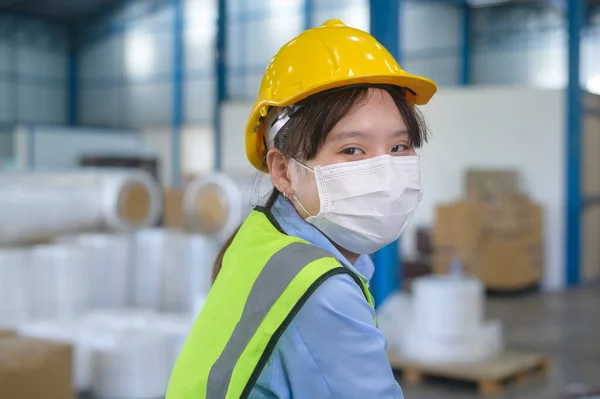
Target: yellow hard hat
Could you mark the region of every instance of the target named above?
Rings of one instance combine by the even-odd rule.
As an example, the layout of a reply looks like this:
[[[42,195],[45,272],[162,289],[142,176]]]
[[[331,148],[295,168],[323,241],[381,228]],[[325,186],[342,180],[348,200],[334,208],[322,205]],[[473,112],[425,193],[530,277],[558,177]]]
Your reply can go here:
[[[264,74],[258,94],[247,123],[245,136],[247,157],[252,165],[259,170],[268,172],[263,162],[265,147],[263,121],[270,107],[281,107],[291,105],[312,95],[328,89],[357,84],[389,84],[407,88],[407,100],[416,105],[426,104],[437,90],[436,84],[429,79],[409,74],[403,70],[390,53],[371,35],[363,31],[346,26],[341,20],[332,19],[318,27],[307,30],[283,46],[270,62]]]

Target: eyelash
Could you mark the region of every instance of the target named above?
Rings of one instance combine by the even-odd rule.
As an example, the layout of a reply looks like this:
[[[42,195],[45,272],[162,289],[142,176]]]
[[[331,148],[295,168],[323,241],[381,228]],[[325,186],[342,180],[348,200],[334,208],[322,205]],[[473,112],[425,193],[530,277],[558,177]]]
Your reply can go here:
[[[349,147],[351,148],[347,148],[341,151],[343,154],[352,156],[353,155],[358,155],[360,154],[352,153],[351,152],[352,150],[356,150],[361,151],[364,153],[364,151],[359,148],[355,147]],[[407,145],[400,144],[398,145],[397,145],[392,148],[392,152],[400,152],[405,151],[409,148],[408,147]],[[397,147],[404,147],[401,149],[399,149],[395,151],[393,150]]]
[[[350,147],[352,148],[347,148],[341,151],[343,152],[340,152],[346,155],[359,155],[355,153],[351,153],[350,154],[351,150],[355,150],[362,151],[363,153],[365,152],[356,147]]]

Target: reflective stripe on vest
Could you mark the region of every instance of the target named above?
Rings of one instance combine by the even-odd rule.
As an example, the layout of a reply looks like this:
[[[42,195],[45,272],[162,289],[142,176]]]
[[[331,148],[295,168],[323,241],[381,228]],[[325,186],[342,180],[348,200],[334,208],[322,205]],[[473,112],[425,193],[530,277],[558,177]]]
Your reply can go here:
[[[225,398],[233,370],[244,350],[256,332],[260,324],[265,318],[273,305],[300,271],[309,264],[321,258],[331,257],[331,254],[317,247],[305,243],[295,242],[283,248],[270,258],[253,285],[244,307],[242,315],[223,351],[211,369],[208,377],[207,398]]]
[[[330,253],[294,237],[290,237],[278,230],[278,226],[270,214],[254,211],[243,224],[226,254],[223,266],[177,362],[171,377],[167,399],[207,398],[212,399],[247,398],[281,335],[309,297],[325,280],[333,275],[342,273],[349,274],[364,291],[367,287],[360,278],[341,265]],[[370,295],[366,289],[365,296],[372,303]]]

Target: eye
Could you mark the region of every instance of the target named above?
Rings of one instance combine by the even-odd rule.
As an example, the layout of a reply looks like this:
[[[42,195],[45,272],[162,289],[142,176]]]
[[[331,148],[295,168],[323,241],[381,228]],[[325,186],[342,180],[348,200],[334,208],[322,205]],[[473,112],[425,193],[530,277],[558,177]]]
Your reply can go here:
[[[348,148],[343,150],[342,153],[346,154],[347,155],[363,155],[364,153],[365,152],[360,149],[355,147],[351,147],[353,148]]]
[[[401,144],[397,145],[392,148],[392,152],[402,152],[408,150],[408,146],[406,145]]]

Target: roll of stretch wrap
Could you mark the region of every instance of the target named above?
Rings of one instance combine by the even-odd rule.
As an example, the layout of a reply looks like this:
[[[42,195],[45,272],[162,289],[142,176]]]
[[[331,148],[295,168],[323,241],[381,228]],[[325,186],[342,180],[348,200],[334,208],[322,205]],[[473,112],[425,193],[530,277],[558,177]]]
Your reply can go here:
[[[244,205],[244,199],[239,186],[229,176],[219,173],[216,173],[194,179],[186,186],[183,197],[183,209],[186,221],[190,229],[202,235],[216,237],[225,240],[239,225],[243,219]]]
[[[433,337],[425,331],[421,331],[413,325],[408,328],[403,338],[402,348],[405,357],[422,364],[446,364],[475,363],[492,357],[500,352],[503,348],[503,337],[501,324],[495,320],[481,324],[476,330],[469,331],[470,333],[458,339],[450,337]]]
[[[79,235],[58,237],[55,241],[59,243],[65,243],[77,245],[86,251],[86,263],[90,284],[90,308],[118,308],[128,306],[131,290],[129,285],[132,279],[133,244],[134,240],[133,235],[121,234],[88,233]]]
[[[24,250],[16,249],[0,249],[0,328],[12,328],[17,326],[25,320],[27,312],[26,303],[26,287],[27,269],[29,265],[29,253]]]
[[[22,336],[67,343],[73,346],[73,386],[76,391],[92,391],[97,398],[127,398],[152,399],[165,396],[170,372],[193,324],[193,318],[186,315],[174,314],[160,314],[149,310],[113,309],[89,313],[74,321],[64,322],[43,320],[26,322],[17,329]]]
[[[459,337],[467,335],[479,329],[484,316],[484,292],[483,285],[478,279],[464,278],[459,278],[448,276],[430,276],[416,279],[413,285],[413,324],[418,331],[425,331],[431,336],[438,337]]]
[[[392,331],[391,341],[397,343],[396,347],[405,357],[422,364],[446,364],[479,362],[497,354],[503,349],[503,333],[501,324],[496,321],[484,322],[484,307],[485,303],[483,285],[479,280],[473,278],[446,276],[427,276],[416,279],[413,283],[413,294],[409,321],[400,335]],[[391,331],[397,326],[392,325]]]
[[[181,311],[189,308],[191,303],[190,291],[188,288],[190,280],[190,269],[186,259],[187,238],[183,231],[164,229],[149,229],[139,231],[136,235],[136,255],[134,286],[134,304],[138,306],[156,309],[164,311]]]
[[[33,248],[31,254],[31,263],[28,274],[28,318],[36,319],[73,320],[88,310],[90,295],[89,266],[86,261],[86,253],[84,249],[76,245],[64,244],[38,246]]]
[[[164,334],[130,330],[115,332],[112,346],[95,351],[92,361],[92,391],[95,397],[102,399],[124,398],[133,399],[148,399],[165,397],[170,371],[169,338]]]
[[[146,172],[139,170],[117,170],[91,169],[86,171],[55,173],[29,173],[0,175],[0,190],[3,194],[0,198],[0,245],[33,241],[76,232],[105,229],[118,232],[129,231],[155,225],[162,214],[162,190],[156,181]]]
[[[268,175],[259,175],[244,173],[223,173],[219,172],[199,177],[188,183],[184,191],[183,200],[183,207],[184,215],[188,228],[198,234],[224,241],[239,227],[245,217],[250,213],[254,206],[263,204],[273,187]]]

